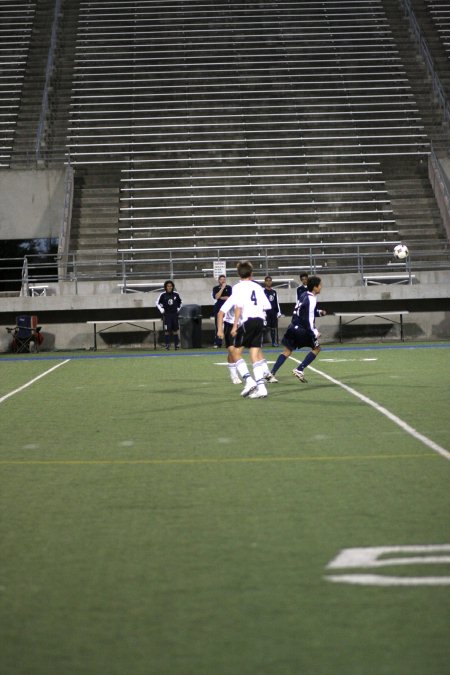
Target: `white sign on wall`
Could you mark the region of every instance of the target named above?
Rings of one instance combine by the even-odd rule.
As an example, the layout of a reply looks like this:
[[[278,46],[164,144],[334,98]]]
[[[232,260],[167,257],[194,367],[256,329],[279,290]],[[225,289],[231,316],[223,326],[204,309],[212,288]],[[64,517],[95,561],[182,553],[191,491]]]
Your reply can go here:
[[[216,260],[214,261],[213,262],[213,275],[217,280],[220,275],[222,275],[226,276],[226,261],[220,260]]]

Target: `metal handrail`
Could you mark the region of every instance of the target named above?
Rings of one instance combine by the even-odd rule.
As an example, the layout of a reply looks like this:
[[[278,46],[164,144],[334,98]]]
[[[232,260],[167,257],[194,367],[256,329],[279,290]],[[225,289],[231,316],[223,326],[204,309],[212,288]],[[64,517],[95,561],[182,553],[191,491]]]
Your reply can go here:
[[[428,44],[420,27],[412,7],[410,0],[401,0],[405,14],[409,20],[410,26],[425,62],[431,79],[434,94],[443,112],[444,118],[446,122],[450,122],[450,104],[435,68],[433,59]]]
[[[48,100],[51,80],[54,68],[54,56],[56,48],[58,26],[60,13],[61,13],[61,0],[56,0],[53,20],[51,37],[47,61],[45,79],[42,102],[35,143],[35,154],[36,162],[41,161],[41,147],[44,134],[45,125],[48,111]]]
[[[385,252],[375,251],[379,244],[361,243],[348,243],[349,252],[342,252],[340,247],[324,244],[312,244],[305,246],[298,246],[297,250],[288,252],[265,246],[253,248],[251,253],[238,246],[218,248],[211,247],[206,250],[186,249],[178,258],[169,250],[163,259],[134,259],[131,253],[125,253],[113,259],[111,252],[102,259],[101,252],[93,252],[92,259],[69,252],[65,274],[59,274],[61,268],[59,254],[27,255],[23,258],[1,259],[0,291],[14,286],[23,295],[27,295],[31,284],[69,282],[74,284],[74,295],[78,293],[78,283],[85,281],[106,281],[117,280],[125,287],[134,281],[167,278],[204,278],[210,276],[215,262],[220,259],[233,268],[238,259],[244,256],[251,260],[257,273],[274,274],[282,268],[284,263],[294,269],[309,269],[311,273],[320,271],[324,273],[357,273],[361,276],[369,272],[391,273],[398,271],[411,275],[411,271],[430,269],[450,269],[450,242],[444,241],[440,249],[429,249],[429,240],[415,241],[409,259],[404,263],[397,262],[392,255],[393,244],[388,244]],[[428,262],[421,262],[421,256],[426,256]]]
[[[67,273],[67,268],[69,251],[70,233],[74,188],[74,172],[69,160],[66,169],[65,175],[64,198],[63,214],[58,246],[58,276],[63,279]]]

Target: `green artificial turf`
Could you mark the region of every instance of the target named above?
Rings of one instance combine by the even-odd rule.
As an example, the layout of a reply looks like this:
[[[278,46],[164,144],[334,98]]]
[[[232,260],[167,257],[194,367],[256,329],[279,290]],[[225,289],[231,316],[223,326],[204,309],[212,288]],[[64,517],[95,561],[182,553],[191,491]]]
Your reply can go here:
[[[72,359],[0,404],[1,608],[1,675],[267,675],[429,675],[449,672],[450,586],[360,586],[330,582],[328,564],[343,548],[448,544],[449,461],[340,386],[311,371],[305,386],[290,375],[294,362],[285,363],[266,400],[242,400],[228,376],[223,353],[197,353],[155,357]],[[443,448],[450,450],[448,349],[323,350],[313,367],[371,398]],[[0,361],[1,396],[53,367],[59,361]],[[399,577],[450,576],[450,564],[418,564],[366,570],[367,573]]]

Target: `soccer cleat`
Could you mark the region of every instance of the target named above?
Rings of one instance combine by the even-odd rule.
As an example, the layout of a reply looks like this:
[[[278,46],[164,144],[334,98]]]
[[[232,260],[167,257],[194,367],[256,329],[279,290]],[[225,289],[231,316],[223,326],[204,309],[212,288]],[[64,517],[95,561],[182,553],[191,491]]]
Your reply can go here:
[[[260,398],[264,398],[268,396],[268,393],[266,388],[264,384],[259,384],[256,389],[252,392],[250,393],[249,398],[253,399]]]
[[[264,377],[265,381],[269,383],[277,383],[278,381],[274,375],[273,374],[269,372]]]
[[[232,384],[237,385],[241,384],[241,382],[240,378],[236,376],[231,379],[232,383]]]
[[[256,390],[257,386],[256,382],[253,379],[249,378],[246,381],[245,386],[241,393],[241,396],[245,398],[249,396],[252,392]]]
[[[295,369],[291,372],[303,383],[307,383],[307,381],[302,370]]]

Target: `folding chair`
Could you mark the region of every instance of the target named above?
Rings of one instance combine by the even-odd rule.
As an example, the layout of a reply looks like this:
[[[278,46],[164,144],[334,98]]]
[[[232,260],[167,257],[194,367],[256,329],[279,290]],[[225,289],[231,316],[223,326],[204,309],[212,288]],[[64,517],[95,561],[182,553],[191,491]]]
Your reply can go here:
[[[41,333],[41,326],[37,326],[38,318],[36,315],[20,315],[16,317],[16,325],[14,329],[6,329],[13,334],[12,347],[12,351],[16,353],[29,353],[31,348],[34,352],[39,352],[39,348],[43,341],[43,337]]]

